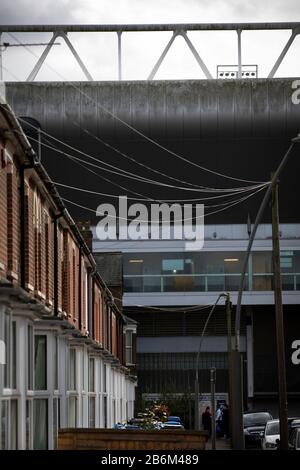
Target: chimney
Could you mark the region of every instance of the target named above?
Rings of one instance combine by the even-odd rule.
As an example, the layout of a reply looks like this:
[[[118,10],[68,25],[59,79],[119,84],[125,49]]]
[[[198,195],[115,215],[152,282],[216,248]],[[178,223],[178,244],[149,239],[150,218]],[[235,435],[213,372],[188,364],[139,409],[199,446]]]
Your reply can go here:
[[[91,224],[90,221],[77,221],[76,223],[79,230],[86,244],[91,252],[92,252],[92,246],[93,236],[91,228]]]

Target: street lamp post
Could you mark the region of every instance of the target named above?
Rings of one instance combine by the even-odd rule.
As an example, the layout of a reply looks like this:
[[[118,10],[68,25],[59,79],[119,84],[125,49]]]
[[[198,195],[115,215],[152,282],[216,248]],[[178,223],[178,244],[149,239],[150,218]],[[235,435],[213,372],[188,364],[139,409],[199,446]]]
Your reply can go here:
[[[286,374],[285,355],[285,349],[284,326],[283,319],[282,296],[282,289],[280,265],[280,254],[279,231],[279,219],[278,196],[278,182],[273,186],[272,193],[272,233],[273,251],[274,291],[276,328],[277,361],[279,396],[279,410],[280,432],[280,448],[283,450],[288,450],[288,415],[287,392]]]

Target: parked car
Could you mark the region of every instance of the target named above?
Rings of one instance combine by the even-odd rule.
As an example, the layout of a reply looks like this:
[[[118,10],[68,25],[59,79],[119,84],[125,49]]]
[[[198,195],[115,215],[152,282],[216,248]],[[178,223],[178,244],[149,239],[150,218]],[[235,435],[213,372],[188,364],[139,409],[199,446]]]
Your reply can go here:
[[[300,427],[300,418],[289,418],[289,430],[293,430],[292,429]]]
[[[142,428],[140,426],[133,424],[127,424],[124,429],[127,430],[141,430]]]
[[[180,417],[176,416],[170,416],[167,418],[167,422],[177,422],[178,424],[182,424],[181,419]]]
[[[120,430],[124,430],[126,428],[126,424],[124,424],[119,422],[115,424],[113,428],[116,429]]]
[[[181,421],[181,418],[177,416],[170,416],[166,419],[168,420],[163,424],[162,429],[184,429],[184,427]]]
[[[181,424],[174,422],[167,422],[163,425],[162,429],[176,429],[181,430],[179,429],[183,430],[184,428],[185,427]]]
[[[264,450],[268,450],[272,449],[274,450],[278,448],[278,441],[280,441],[280,428],[279,419],[275,419],[267,422],[265,428],[264,435],[261,442],[262,448]],[[293,429],[300,426],[300,418],[290,417],[288,420],[288,425],[289,433]]]
[[[261,446],[263,450],[276,450],[277,448],[277,441],[280,437],[279,421],[277,418],[276,420],[272,420],[267,422],[265,428],[263,436],[261,442]]]
[[[268,411],[256,412],[252,411],[250,412],[244,413],[243,418],[244,430],[245,446],[246,448],[253,447],[261,447],[261,441],[264,435],[265,426],[268,421],[273,420],[272,416]]]
[[[288,442],[289,446],[289,450],[300,450],[300,427],[294,427],[291,431],[289,436],[289,440]]]

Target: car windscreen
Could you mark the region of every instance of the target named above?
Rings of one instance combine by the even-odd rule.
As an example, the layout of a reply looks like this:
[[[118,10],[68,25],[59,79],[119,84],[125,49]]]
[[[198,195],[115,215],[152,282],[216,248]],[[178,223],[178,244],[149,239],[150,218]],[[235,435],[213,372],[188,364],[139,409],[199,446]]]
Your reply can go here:
[[[278,435],[280,434],[279,427],[279,422],[275,422],[273,423],[269,423],[266,428],[266,435],[271,436]]]
[[[268,420],[272,419],[269,413],[254,413],[252,414],[248,414],[244,415],[243,422],[244,420],[244,427],[249,427],[258,425],[259,426],[265,425]]]

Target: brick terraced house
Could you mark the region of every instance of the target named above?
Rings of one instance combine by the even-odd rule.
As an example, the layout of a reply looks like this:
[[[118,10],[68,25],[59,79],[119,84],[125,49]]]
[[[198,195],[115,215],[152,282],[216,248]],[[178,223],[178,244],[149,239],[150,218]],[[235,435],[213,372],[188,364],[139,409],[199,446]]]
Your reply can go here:
[[[79,229],[69,214],[48,175],[36,156],[10,107],[2,99],[0,109],[0,144],[1,156],[0,179],[0,412],[0,449],[55,449],[58,428],[67,427],[110,427],[133,416],[136,378],[132,372],[132,354],[129,368],[126,363],[126,340],[135,328],[135,323],[123,316],[112,295],[97,269],[97,265]]]

